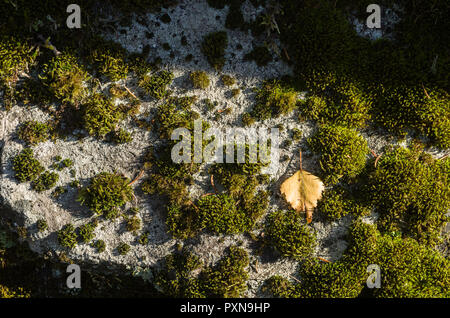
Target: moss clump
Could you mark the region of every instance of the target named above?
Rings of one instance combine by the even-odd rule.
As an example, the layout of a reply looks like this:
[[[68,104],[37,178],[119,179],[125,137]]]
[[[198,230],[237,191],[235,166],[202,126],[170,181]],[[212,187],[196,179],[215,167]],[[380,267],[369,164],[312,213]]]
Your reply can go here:
[[[36,49],[33,54],[29,45],[11,37],[0,37],[0,89],[4,89],[3,100],[3,104],[7,110],[11,108],[14,99],[16,83],[17,83],[21,74],[28,71],[29,66],[34,63],[38,51]]]
[[[177,252],[169,255],[165,258],[163,269],[158,272],[155,276],[155,283],[162,291],[165,296],[170,297],[205,298],[204,292],[200,288],[199,280],[191,273],[200,268],[202,264],[200,260],[197,256],[186,250],[182,250],[181,252]]]
[[[86,95],[87,91],[83,83],[89,78],[85,70],[78,64],[77,60],[74,56],[67,54],[62,54],[53,58],[49,63],[44,65],[43,72],[38,76],[44,84],[55,97],[63,102],[67,102],[77,106]]]
[[[55,186],[55,185],[59,179],[59,175],[56,173],[45,171],[35,180],[34,180],[32,185],[34,190],[38,192],[42,192],[43,191],[48,190]]]
[[[31,145],[35,145],[48,139],[50,134],[49,135],[50,128],[49,124],[45,123],[41,123],[33,120],[31,121],[26,121],[20,126],[18,130],[18,134],[19,138],[26,142],[27,144]]]
[[[240,95],[241,91],[239,88],[234,88],[236,89],[232,89],[231,92],[231,97],[235,98]]]
[[[256,119],[263,120],[289,113],[295,109],[297,105],[297,93],[290,87],[277,80],[270,81],[265,81],[260,89],[256,90],[256,103],[250,114]]]
[[[172,82],[174,77],[173,73],[166,71],[161,71],[151,75],[144,75],[140,81],[139,86],[144,89],[144,91],[152,97],[157,99],[161,99],[169,95],[169,93],[167,90],[167,86]]]
[[[90,135],[97,136],[103,136],[110,132],[114,130],[116,125],[123,117],[123,113],[113,104],[111,100],[100,94],[93,94],[89,99],[85,105],[83,105],[83,119],[84,127]]]
[[[168,99],[168,103],[173,104],[180,108],[184,110],[189,110],[194,103],[198,100],[198,97],[195,95],[191,96],[171,97]]]
[[[123,53],[119,52],[113,53],[110,51],[102,52],[96,51],[93,52],[91,57],[97,68],[100,74],[107,76],[111,81],[117,81],[126,78],[128,74],[129,70],[128,64],[124,60]]]
[[[380,234],[373,225],[355,222],[350,229],[350,244],[341,259],[332,263],[326,263],[315,260],[310,260],[302,264],[299,273],[300,283],[294,283],[276,277],[269,280],[267,290],[276,295],[285,297],[327,298],[332,297],[356,297],[360,296],[371,297],[444,297],[448,296],[450,265],[449,261],[436,251],[421,245],[413,239],[402,239]],[[381,288],[365,289],[366,283],[369,276],[366,268],[371,264],[376,264],[380,266],[381,272]]]
[[[200,199],[197,203],[200,223],[199,225],[201,229],[204,228],[214,233],[231,234],[243,232],[250,229],[252,224],[248,224],[248,218],[244,211],[237,206],[237,202],[231,197],[228,195],[211,195]]]
[[[265,231],[267,242],[275,248],[281,255],[297,259],[303,259],[312,255],[316,243],[315,238],[315,234],[304,224],[303,219],[296,211],[278,211],[269,215],[266,222]]]
[[[299,141],[302,137],[302,132],[301,130],[297,128],[293,128],[292,131],[292,139],[295,141]]]
[[[210,86],[210,81],[208,75],[203,71],[193,71],[195,72],[191,72],[190,77],[191,80],[194,87],[194,88],[201,89],[205,89]]]
[[[251,52],[247,53],[244,57],[245,60],[252,60],[256,62],[256,63],[259,67],[263,67],[267,65],[268,63],[272,61],[272,56],[266,46],[256,46]]]
[[[170,145],[160,149],[160,147],[156,153],[152,148],[149,151],[146,158],[147,168],[149,168],[149,179],[145,180],[142,185],[142,189],[145,193],[161,195],[173,203],[180,204],[187,200],[187,193],[186,186],[192,182],[192,174],[198,170],[198,165],[184,164],[177,164],[172,161],[171,156],[171,148]]]
[[[68,158],[65,159],[61,161],[61,165],[65,168],[69,168],[73,166],[73,164],[74,164],[72,160]]]
[[[34,158],[33,150],[29,148],[25,148],[24,150],[13,159],[13,171],[14,169],[16,179],[20,182],[23,182],[35,180],[44,169],[41,165],[38,160]]]
[[[370,213],[370,209],[359,203],[349,192],[344,190],[340,188],[330,190],[326,190],[322,198],[318,203],[317,209],[326,216],[329,221],[336,220],[350,213],[356,216],[366,215]]]
[[[164,266],[162,270],[156,273],[155,278],[155,282],[162,290],[165,296],[173,297],[200,298],[210,297],[231,298],[241,297],[246,290],[246,283],[248,279],[248,275],[246,268],[249,264],[249,258],[246,250],[233,246],[228,250],[226,255],[213,267],[206,267],[197,276],[193,273],[200,269],[202,264],[199,258],[185,249],[170,255],[166,257]]]
[[[236,79],[229,75],[226,75],[226,74],[222,76],[221,79],[224,85],[229,87],[235,84],[236,83]]]
[[[220,71],[223,67],[225,63],[225,50],[228,45],[228,40],[227,33],[224,31],[217,32],[211,33],[204,37],[201,48],[203,53],[207,59],[209,63],[215,70]]]
[[[407,149],[400,147],[388,150],[379,160],[376,167],[368,175],[366,191],[368,198],[380,215],[378,224],[381,229],[387,232],[399,232],[406,236],[412,237],[423,243],[434,243],[438,240],[441,228],[449,219],[444,215],[450,207],[450,181],[448,177],[450,173],[450,160],[446,158],[441,160],[435,160],[430,155],[423,153],[420,145]]]
[[[18,80],[21,72],[27,71],[29,67],[34,61],[36,57],[36,53],[30,53],[31,47],[25,43],[11,37],[0,37],[0,86],[6,86],[13,87]]]
[[[44,232],[48,229],[48,225],[46,221],[47,220],[41,219],[37,221],[36,225],[38,229],[39,232]]]
[[[141,229],[141,220],[139,217],[135,216],[134,217],[128,218],[126,221],[126,230],[130,232],[136,233],[137,231]]]
[[[118,144],[123,144],[131,142],[133,139],[132,134],[129,132],[123,129],[119,129],[118,131],[114,131],[111,138],[113,142],[117,143]]]
[[[130,180],[120,175],[113,173],[102,172],[94,177],[91,182],[90,185],[81,189],[79,194],[78,201],[85,205],[93,212],[99,215],[103,215],[115,211],[133,198],[133,189],[129,186]]]
[[[93,242],[93,247],[95,247],[96,248],[98,253],[101,253],[105,251],[106,247],[106,243],[102,240],[97,240],[94,244]]]
[[[414,128],[417,132],[426,136],[440,148],[450,148],[450,95],[443,90],[421,87],[423,86],[407,87],[403,85],[390,89],[386,89],[381,96],[379,106],[374,109],[374,113],[375,121],[392,132],[399,134],[404,134],[410,128]]]
[[[58,235],[57,236],[59,244],[64,247],[70,248],[74,248],[77,244],[77,235],[74,226],[71,224],[66,224],[62,229],[58,231]]]
[[[359,87],[348,79],[343,78],[335,79],[333,75],[328,74],[318,78],[314,78],[308,86],[313,88],[313,95],[309,96],[305,103],[300,108],[300,119],[308,119],[315,120],[321,123],[335,124],[350,127],[364,127],[370,116],[369,112],[372,106],[372,101],[366,93]]]
[[[201,281],[201,285],[208,297],[213,297],[234,298],[241,297],[247,288],[246,283],[248,279],[248,274],[246,270],[249,264],[249,259],[248,254],[244,249],[233,246],[230,247],[227,255],[219,261],[217,265],[212,268],[208,268],[201,273],[199,277]]]
[[[355,131],[351,129],[337,126],[331,126],[325,125],[320,127],[317,133],[308,141],[313,151],[320,154],[320,159],[319,163],[324,175],[323,180],[330,183],[336,183],[339,179],[344,178],[349,179],[354,178],[363,170],[366,160],[366,156],[369,151],[366,140]]]
[[[129,251],[130,250],[130,246],[126,243],[123,242],[119,244],[117,248],[117,253],[118,251],[119,255],[126,255]]]
[[[242,121],[244,126],[249,126],[255,123],[255,119],[248,113],[244,113],[242,116]]]
[[[83,225],[78,228],[78,239],[83,243],[89,243],[93,238],[94,240],[95,236],[94,232],[98,224],[98,223],[97,219],[95,221],[87,223]]]

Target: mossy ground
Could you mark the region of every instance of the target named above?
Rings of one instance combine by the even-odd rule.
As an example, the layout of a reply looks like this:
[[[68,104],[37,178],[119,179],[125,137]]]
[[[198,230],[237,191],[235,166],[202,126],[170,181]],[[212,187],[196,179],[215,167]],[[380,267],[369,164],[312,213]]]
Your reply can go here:
[[[247,56],[262,67],[273,58],[281,58],[294,65],[295,71],[291,82],[280,79],[264,82],[256,92],[256,103],[241,119],[247,125],[294,115],[300,121],[310,120],[319,130],[303,147],[309,147],[318,157],[315,163],[329,186],[319,204],[317,213],[333,221],[349,214],[353,220],[375,211],[380,216],[373,227],[356,221],[347,240],[351,244],[341,258],[333,263],[317,262],[313,254],[314,238],[297,214],[290,212],[267,212],[267,206],[273,198],[257,165],[214,165],[209,172],[223,191],[191,200],[188,189],[199,169],[197,165],[174,164],[169,158],[171,130],[183,126],[191,129],[193,120],[200,115],[191,109],[197,98],[171,96],[174,74],[151,64],[140,56],[131,56],[121,47],[87,32],[83,36],[75,30],[55,32],[52,22],[46,16],[64,22],[65,17],[49,3],[40,6],[20,4],[23,10],[15,10],[11,1],[0,3],[0,85],[4,106],[36,104],[52,116],[52,126],[30,121],[17,131],[19,138],[33,148],[49,138],[51,129],[85,129],[89,135],[100,137],[111,134],[116,143],[131,142],[130,135],[116,126],[124,119],[136,120],[141,97],[159,101],[155,116],[147,116],[140,127],[155,131],[163,140],[144,160],[146,177],[140,188],[149,194],[164,198],[167,229],[173,237],[182,240],[199,236],[203,231],[215,236],[258,232],[257,223],[267,215],[266,243],[275,247],[281,255],[302,261],[297,284],[280,277],[271,278],[268,285],[274,295],[285,297],[355,297],[366,295],[381,297],[448,297],[448,261],[432,249],[440,242],[441,230],[448,220],[442,211],[448,211],[449,160],[432,158],[425,149],[385,148],[380,157],[371,159],[365,138],[359,131],[374,126],[384,128],[387,134],[403,135],[408,133],[444,150],[449,147],[448,58],[445,49],[448,42],[448,21],[440,13],[447,9],[445,1],[435,1],[432,7],[425,2],[398,1],[404,9],[401,22],[396,28],[396,40],[369,41],[356,35],[346,18],[347,6],[364,10],[364,5],[345,0],[334,5],[326,1],[302,1],[280,0],[283,10],[274,15],[279,27],[280,52],[259,45]],[[194,255],[167,258],[168,275],[161,274],[160,284],[167,295],[201,297],[236,297],[244,295],[247,276],[248,256],[245,250],[233,247],[215,266],[205,266],[197,278],[189,276],[201,265]],[[120,217],[120,207],[134,199],[130,180],[116,173],[101,173],[80,190],[80,201],[94,213],[110,218]],[[56,174],[47,172],[42,164],[36,160],[32,149],[27,148],[14,158],[13,167],[17,181],[31,183],[38,192],[55,186]],[[217,30],[203,38],[200,50],[212,68],[219,72],[226,64],[225,54],[229,43],[227,32]],[[59,231],[58,240],[63,247],[70,248],[93,241],[94,223],[87,223],[77,228],[68,225]],[[248,27],[241,20],[241,2],[207,1],[215,8],[230,7],[224,26],[235,30]],[[366,264],[378,263],[385,271],[381,290],[368,290],[365,286]],[[126,230],[139,234],[144,220],[135,215],[125,218]],[[0,280],[2,296],[28,295],[9,282]],[[137,8],[152,9],[168,2],[164,1],[132,1]],[[124,258],[134,246],[124,242],[111,247]],[[264,36],[266,30],[259,16],[250,28],[252,33]],[[136,97],[123,86],[129,76],[137,76]],[[44,34],[51,42],[36,48],[36,33]],[[106,248],[103,239],[92,243],[101,254]],[[302,132],[291,130],[294,142],[302,143]],[[111,1],[126,13],[132,5]],[[54,168],[71,166],[70,162],[60,159]],[[113,81],[108,94],[100,88],[108,81]],[[305,101],[299,99],[300,88],[308,89]],[[148,238],[143,230],[138,242],[146,245]],[[49,229],[41,222],[35,225],[44,233]],[[230,79],[223,76],[223,85],[234,85]],[[172,19],[165,15],[161,22],[168,24]],[[54,192],[63,193],[65,187],[57,187]],[[92,17],[93,26],[100,22]],[[119,23],[127,26],[127,18]],[[55,56],[55,48],[62,51]],[[81,1],[88,6],[92,1]]]

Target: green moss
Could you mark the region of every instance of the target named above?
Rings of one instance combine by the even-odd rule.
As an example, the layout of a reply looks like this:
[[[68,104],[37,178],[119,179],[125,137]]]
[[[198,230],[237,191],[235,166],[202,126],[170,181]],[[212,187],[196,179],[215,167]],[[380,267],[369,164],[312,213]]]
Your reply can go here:
[[[139,244],[143,245],[147,245],[148,244],[150,239],[149,237],[150,233],[149,232],[145,232],[141,234],[138,239]]]
[[[35,180],[44,169],[39,162],[39,161],[34,158],[33,150],[29,148],[25,148],[21,153],[14,157],[13,162],[13,171],[14,169],[16,179],[20,182],[23,182]]]
[[[141,220],[139,217],[135,216],[134,217],[128,218],[126,221],[126,230],[130,232],[136,233],[137,231],[141,229]]]
[[[222,258],[213,268],[208,268],[201,272],[199,277],[202,288],[208,297],[214,297],[233,298],[242,297],[247,288],[248,273],[247,273],[246,269],[249,265],[249,257],[247,252],[242,248],[231,246],[228,251],[227,255]]]
[[[298,141],[301,140],[302,136],[302,132],[301,130],[297,128],[293,128],[292,131],[292,138],[294,141]]]
[[[272,56],[267,47],[265,46],[258,46],[254,48],[253,49],[253,50],[245,55],[244,58],[246,60],[252,60],[256,62],[256,63],[259,67],[263,67],[267,65],[268,63],[272,61]]]
[[[241,297],[246,290],[246,283],[248,279],[248,274],[246,270],[249,264],[249,258],[247,252],[240,248],[232,246],[227,251],[225,256],[213,267],[207,267],[202,270],[198,276],[193,273],[201,269],[202,263],[198,257],[185,249],[170,255],[165,258],[163,269],[156,273],[155,278],[155,282],[167,297],[203,298],[208,297],[222,298]]]
[[[372,101],[364,91],[348,79],[342,78],[337,79],[332,75],[327,74],[325,76],[311,80],[313,82],[308,82],[308,86],[313,88],[314,93],[306,101],[300,108],[300,119],[309,119],[318,121],[320,123],[331,123],[349,127],[364,127],[369,118],[369,112],[372,105]]]
[[[294,211],[278,211],[269,215],[266,222],[265,235],[267,242],[275,248],[281,255],[297,259],[302,259],[310,257],[313,253],[316,242],[315,235],[304,223],[304,218]]]
[[[234,88],[236,89],[232,89],[231,92],[231,97],[235,98],[240,95],[241,91],[239,88]]]
[[[325,125],[320,127],[318,131],[313,137],[308,140],[312,150],[320,155],[320,159],[319,163],[324,176],[322,180],[334,184],[342,178],[349,179],[355,178],[363,169],[366,161],[366,157],[369,151],[366,140],[355,131],[351,129],[342,127]]]
[[[198,100],[198,96],[194,95],[192,96],[170,97],[168,100],[169,105],[170,104],[173,104],[180,108],[184,110],[189,110],[194,103]]]
[[[66,187],[62,186],[57,186],[59,187],[56,187],[54,191],[51,194],[51,196],[55,198],[59,198],[62,194],[67,193],[67,191],[68,191]]]
[[[47,220],[42,219],[39,219],[36,223],[36,225],[38,229],[39,232],[44,232],[48,229],[48,225],[46,221]]]
[[[56,57],[55,57],[47,64],[45,64],[42,72],[39,76],[43,83],[55,97],[63,102],[68,102],[74,105],[78,105],[87,94],[87,90],[84,85],[84,82],[88,80],[89,78],[86,72],[78,63],[76,58],[69,54],[62,54]]]
[[[164,264],[162,270],[158,271],[155,276],[155,283],[162,291],[165,296],[170,297],[203,298],[205,297],[204,292],[200,290],[199,281],[192,273],[194,271],[200,268],[202,264],[199,257],[184,249],[181,251],[168,255],[164,260]]]
[[[386,89],[383,93],[380,98],[379,106],[374,109],[374,113],[375,121],[392,132],[398,134],[405,134],[409,128],[414,128],[418,133],[426,136],[440,148],[450,148],[450,106],[448,93],[442,90],[427,88],[420,86],[407,87],[403,85],[390,89]]]
[[[27,144],[31,145],[35,145],[48,139],[50,135],[49,132],[51,128],[48,123],[41,123],[33,120],[31,121],[27,121],[22,124],[19,128],[18,133],[19,138],[26,142]]]
[[[279,298],[287,298],[291,297],[295,292],[295,285],[286,278],[276,275],[271,277],[265,281],[262,287],[262,292],[274,297]]]
[[[131,142],[133,139],[132,134],[129,132],[123,129],[119,129],[118,131],[114,131],[112,137],[112,141],[119,144],[122,144]]]
[[[58,235],[57,236],[59,244],[64,247],[70,248],[74,248],[77,244],[77,234],[76,234],[74,226],[71,224],[66,224],[62,229],[58,231]]]
[[[172,82],[174,77],[173,73],[166,71],[161,71],[150,75],[144,75],[140,81],[139,86],[144,89],[144,91],[152,97],[157,99],[161,99],[169,95],[169,93],[167,90],[167,86]]]
[[[78,200],[81,204],[85,205],[93,212],[100,215],[112,212],[110,211],[115,211],[133,198],[133,189],[129,186],[130,180],[120,175],[113,173],[102,172],[94,177],[91,181],[90,185],[81,189],[79,195]]]
[[[248,219],[244,211],[237,206],[237,202],[231,197],[227,195],[211,195],[201,198],[197,203],[199,216],[200,228],[204,228],[214,233],[228,234],[239,233],[250,229],[252,225],[248,224]]]
[[[227,33],[224,31],[217,32],[211,33],[204,37],[201,48],[203,53],[207,59],[209,63],[215,70],[220,71],[223,67],[225,63],[225,50],[228,45],[228,40]]]
[[[387,232],[400,231],[403,235],[412,237],[423,243],[436,243],[443,225],[449,220],[444,214],[450,207],[450,188],[449,184],[450,160],[446,158],[441,160],[435,160],[430,155],[423,153],[420,147],[408,149],[398,147],[387,151],[380,158],[375,168],[367,176],[368,180],[365,191],[370,201],[380,215],[378,223],[381,229]]]
[[[32,185],[34,190],[38,192],[42,192],[43,191],[48,190],[55,186],[55,185],[59,179],[59,175],[56,173],[45,171],[35,180],[33,181]]]
[[[363,205],[358,203],[356,199],[347,191],[340,188],[335,188],[337,189],[326,190],[320,201],[318,202],[317,209],[326,216],[329,221],[336,220],[350,213],[357,216],[366,215],[370,214],[370,209],[369,209]]]
[[[203,71],[195,71],[190,73],[190,78],[194,87],[194,88],[201,89],[205,89],[210,86],[210,81],[208,75]]]
[[[100,94],[93,94],[89,99],[86,104],[83,105],[83,121],[84,127],[90,135],[99,136],[103,136],[110,132],[114,130],[116,125],[123,117],[123,113],[113,104],[111,100]]]
[[[97,220],[90,222],[83,225],[78,228],[78,239],[83,243],[89,243],[93,238],[94,240],[95,236],[94,232],[98,224]]]
[[[28,71],[29,67],[33,64],[36,58],[36,51],[32,53],[29,45],[14,38],[10,37],[0,37],[0,88],[3,86],[13,89],[21,73]]]
[[[229,87],[234,85],[236,83],[236,79],[229,75],[225,75],[227,74],[223,75],[222,75],[221,79],[224,85]]]
[[[265,81],[260,89],[256,90],[256,103],[253,109],[250,113],[252,117],[261,120],[263,120],[287,114],[294,110],[297,105],[297,93],[290,87],[285,85],[276,79],[272,81]]]
[[[119,244],[117,248],[117,253],[118,251],[119,255],[126,255],[129,251],[130,250],[130,246],[126,243],[123,242]]]
[[[255,123],[255,119],[248,113],[244,113],[242,116],[242,121],[244,126],[249,126]]]
[[[389,236],[382,236],[373,225],[355,222],[350,229],[350,245],[340,260],[332,263],[327,263],[316,260],[310,260],[302,264],[299,271],[300,282],[292,283],[284,279],[275,277],[269,280],[266,285],[268,291],[278,296],[287,297],[327,298],[332,297],[356,297],[360,296],[371,297],[448,297],[450,262],[436,251],[421,245],[412,239],[402,239]],[[366,283],[369,276],[366,268],[371,264],[376,264],[380,266],[381,272],[381,288],[365,289]]]
[[[102,240],[97,240],[94,244],[93,242],[93,247],[95,247],[96,248],[98,253],[101,253],[105,251],[106,247],[106,243]]]

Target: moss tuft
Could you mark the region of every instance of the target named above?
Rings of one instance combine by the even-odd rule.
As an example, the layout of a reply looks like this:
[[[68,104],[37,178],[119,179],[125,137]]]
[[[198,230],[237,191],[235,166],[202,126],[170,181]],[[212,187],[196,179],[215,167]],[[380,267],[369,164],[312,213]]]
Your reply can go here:
[[[93,212],[100,215],[111,213],[111,211],[115,211],[133,198],[133,189],[129,186],[130,180],[120,175],[113,173],[102,172],[94,177],[91,182],[90,185],[81,189],[79,194],[78,201],[85,205]]]
[[[206,57],[209,63],[215,70],[220,71],[223,67],[225,63],[225,50],[228,45],[228,40],[227,33],[224,31],[217,32],[211,33],[204,37],[201,48],[203,53]]]
[[[266,222],[265,235],[267,242],[275,248],[281,255],[297,259],[302,259],[310,257],[313,253],[316,242],[315,234],[304,224],[303,219],[296,211],[278,211],[269,215]]]
[[[191,72],[190,77],[191,80],[194,87],[194,88],[201,89],[205,89],[209,87],[210,83],[210,81],[208,75],[203,71],[193,71],[195,72]]]
[[[42,192],[43,191],[48,190],[55,186],[55,185],[59,179],[59,175],[56,173],[45,171],[35,180],[33,181],[32,185],[34,190],[38,192]]]
[[[322,125],[313,137],[308,140],[312,150],[320,155],[320,159],[319,163],[324,175],[323,181],[333,184],[337,182],[342,178],[349,179],[355,178],[364,168],[367,159],[366,157],[369,151],[366,140],[355,131],[351,129],[337,126]]]
[[[297,105],[297,93],[290,87],[285,85],[276,79],[271,81],[265,81],[262,87],[256,91],[256,103],[253,109],[250,113],[252,117],[261,120],[263,120],[287,114],[294,110]]]
[[[44,169],[39,162],[39,161],[34,158],[34,154],[32,149],[26,148],[19,154],[13,159],[13,171],[14,169],[16,179],[20,182],[23,182],[35,180]]]
[[[71,224],[66,224],[62,229],[58,231],[58,235],[57,236],[59,244],[64,247],[70,248],[74,248],[77,244],[77,234],[76,234],[74,226]]]

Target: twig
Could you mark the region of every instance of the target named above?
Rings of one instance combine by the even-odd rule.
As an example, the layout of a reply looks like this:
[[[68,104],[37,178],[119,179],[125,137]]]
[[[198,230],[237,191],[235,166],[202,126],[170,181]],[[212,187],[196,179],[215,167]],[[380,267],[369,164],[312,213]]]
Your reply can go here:
[[[127,87],[125,84],[124,87],[127,91],[127,92],[133,96],[134,98],[138,99]]]
[[[421,84],[423,89],[426,96],[430,99],[431,99],[431,98],[427,92],[422,82]]]
[[[140,172],[135,179],[128,184],[129,185],[131,185],[138,181],[142,176],[144,174],[144,170],[141,170]]]
[[[331,263],[330,261],[320,257],[317,257],[318,259],[324,262]]]
[[[210,180],[210,181],[213,188],[216,194],[218,192],[215,186],[214,180],[214,176],[212,174]]]
[[[199,209],[190,199],[187,203],[191,205],[198,211],[199,211]]]

